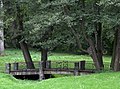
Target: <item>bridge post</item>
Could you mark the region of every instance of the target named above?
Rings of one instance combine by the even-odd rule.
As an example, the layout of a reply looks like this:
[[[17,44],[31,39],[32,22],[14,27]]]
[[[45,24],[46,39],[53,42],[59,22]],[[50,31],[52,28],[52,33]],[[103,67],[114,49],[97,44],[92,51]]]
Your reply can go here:
[[[12,64],[8,63],[6,65],[6,73],[10,74],[11,69],[11,65]]]
[[[46,68],[50,69],[51,67],[51,61],[46,61]]]
[[[43,66],[44,64],[42,60],[39,64],[39,80],[43,80],[45,78],[43,70]]]
[[[18,63],[13,63],[13,70],[18,70]]]
[[[79,68],[79,62],[75,62],[74,67],[74,75],[77,76],[79,75],[79,70],[78,72]]]
[[[79,64],[79,69],[81,70],[85,70],[85,61],[80,61]]]

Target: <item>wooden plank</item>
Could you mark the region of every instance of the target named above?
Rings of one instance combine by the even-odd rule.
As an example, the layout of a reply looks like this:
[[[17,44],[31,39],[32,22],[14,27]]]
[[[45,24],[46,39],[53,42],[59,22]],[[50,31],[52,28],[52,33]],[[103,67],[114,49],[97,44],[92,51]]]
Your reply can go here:
[[[15,75],[31,75],[38,74],[41,76],[39,77],[43,79],[40,80],[43,80],[44,79],[44,75],[42,74],[75,74],[73,75],[77,76],[81,73],[87,74],[91,73],[95,73],[91,70],[78,70],[80,71],[76,70],[58,70],[60,71],[52,70],[46,70],[42,71],[44,73],[39,72],[41,71],[35,70],[34,71],[28,70],[30,71],[11,71],[10,74]],[[41,73],[41,74],[40,75],[40,73]]]
[[[44,71],[44,74],[75,74],[73,72],[67,71]]]
[[[10,72],[11,75],[34,75],[39,74],[39,72]]]

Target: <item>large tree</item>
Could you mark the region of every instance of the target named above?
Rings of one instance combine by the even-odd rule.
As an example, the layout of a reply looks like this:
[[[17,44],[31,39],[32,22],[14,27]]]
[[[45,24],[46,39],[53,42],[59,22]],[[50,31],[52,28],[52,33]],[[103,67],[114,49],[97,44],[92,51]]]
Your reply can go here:
[[[96,4],[100,2],[99,1],[79,0],[68,1],[70,0],[63,1],[61,0],[59,2],[56,0],[46,0],[48,1],[39,0],[39,3],[37,3],[35,8],[38,7],[39,7],[36,11],[36,12],[40,14],[36,14],[35,11],[32,16],[31,17],[32,19],[27,22],[32,24],[34,29],[28,31],[32,34],[30,41],[32,38],[35,39],[36,37],[36,40],[32,40],[33,41],[35,45],[41,45],[41,47],[47,46],[49,48],[53,47],[53,48],[57,46],[58,42],[59,44],[60,42],[59,38],[60,40],[62,36],[61,34],[59,37],[55,36],[62,33],[59,32],[65,32],[66,34],[64,35],[68,36],[69,33],[70,35],[68,39],[72,37],[72,35],[75,41],[76,39],[76,41],[77,47],[79,47],[79,49],[85,52],[90,54],[94,62],[97,69],[99,70],[103,68],[102,51],[102,29],[102,25],[100,21],[100,12],[101,10],[99,5]],[[49,35],[49,39],[45,41],[42,41],[41,39],[46,31],[47,31],[51,32],[47,29],[51,26],[55,27],[54,28],[54,32],[53,30],[52,33],[51,38]],[[86,46],[84,46],[83,48],[82,45],[86,42],[87,42]],[[56,32],[58,32],[57,34],[53,34]],[[61,28],[60,31],[57,29]],[[84,47],[87,49],[85,50],[84,51]],[[70,43],[73,39],[69,41]],[[87,40],[83,42],[82,42],[83,40]],[[90,26],[89,27],[89,28],[86,27]],[[88,9],[91,8],[93,9]],[[92,16],[91,14],[92,11]],[[53,44],[55,45],[50,45]],[[94,8],[93,6],[94,4]],[[96,17],[98,18],[95,18]]]
[[[19,43],[19,49],[20,47],[23,53],[24,58],[26,63],[27,68],[29,69],[33,69],[35,68],[30,54],[28,48],[26,41],[25,43],[24,32],[24,26],[25,10],[27,10],[23,7],[26,6],[26,3],[18,0],[19,1],[15,0],[9,1],[10,0],[5,0],[4,2],[5,16],[6,14],[4,21],[5,19],[5,27],[6,25],[5,29],[7,30],[6,33],[6,37],[8,37],[9,35],[10,39],[8,40],[13,41],[14,41],[14,44],[16,40],[18,45]]]
[[[19,41],[21,49],[23,53],[26,64],[28,69],[34,69],[35,68],[30,54],[28,48],[27,44],[24,39],[24,35],[21,35],[21,34],[17,36],[17,38]],[[17,31],[18,29],[21,33],[24,32],[24,14],[22,8],[21,10],[21,5],[20,4],[22,3],[17,3],[16,6],[16,14],[17,12],[16,19],[17,22],[19,23],[17,25],[18,27]]]
[[[120,44],[120,11],[119,7],[120,8],[119,4],[120,4],[119,0],[108,0],[104,1],[106,0],[101,0],[101,3],[99,4],[103,5],[103,14],[104,12],[103,16],[103,20],[102,20],[104,24],[104,26],[107,30],[106,29],[106,33],[109,33],[108,36],[109,37],[113,38],[111,39],[114,40],[113,45],[113,53],[110,67],[112,67],[110,68],[116,71],[120,70],[120,68],[119,64],[120,58],[119,53],[120,55],[120,48],[119,50]]]

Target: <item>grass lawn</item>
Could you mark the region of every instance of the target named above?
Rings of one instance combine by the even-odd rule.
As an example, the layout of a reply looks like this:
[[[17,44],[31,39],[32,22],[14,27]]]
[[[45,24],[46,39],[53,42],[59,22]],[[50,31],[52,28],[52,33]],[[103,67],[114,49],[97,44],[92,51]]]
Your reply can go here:
[[[115,72],[109,72],[107,73],[103,73],[88,75],[84,75],[76,77],[72,76],[66,77],[55,78],[42,81],[34,81],[22,80],[18,80],[14,78],[10,75],[4,73],[0,73],[0,89],[119,89],[120,85],[120,74],[119,72],[113,73]],[[3,72],[4,67],[5,63],[11,62],[15,62],[24,61],[24,59],[20,50],[11,49],[7,49],[5,53],[7,55],[0,57],[0,71]],[[66,60],[77,61],[81,60],[92,61],[92,60],[89,56],[85,55],[76,55],[64,53],[50,53],[49,56],[49,60]],[[39,61],[40,59],[40,52],[35,51],[31,51],[32,59],[35,61]],[[105,56],[104,59],[104,61],[109,63],[110,62],[110,58],[109,56]]]
[[[0,59],[0,72],[3,72],[3,69],[5,69],[5,63],[14,62],[23,62],[24,60],[21,50],[13,49],[8,49],[6,50],[5,51],[5,56],[1,56]],[[77,55],[73,54],[61,53],[49,53],[49,55],[48,59],[51,60],[62,60],[77,61],[84,60],[92,62],[92,60],[90,56],[88,55]],[[32,50],[30,51],[33,61],[39,61],[40,59],[40,52],[33,50],[35,51]],[[104,58],[104,62],[108,62],[109,64],[110,61],[110,57],[109,56],[105,56]],[[108,64],[107,64],[108,67],[110,65]]]
[[[117,73],[105,73],[97,74],[87,75],[75,77],[68,77],[58,78],[50,79],[42,81],[33,81],[23,80],[19,80],[15,79],[9,75],[4,74],[0,74],[0,89],[119,89],[120,85],[120,74],[119,72]]]
[[[92,61],[91,57],[88,55],[79,55],[64,53],[49,53],[48,56],[49,54],[49,58],[47,59],[52,60],[64,60],[77,61],[81,60]],[[13,49],[6,49],[5,52],[5,56],[1,56],[0,58],[0,62],[4,63],[7,62],[15,62],[24,61],[24,60],[21,50]],[[33,50],[35,51],[31,50],[30,52],[33,60],[35,61],[39,61],[40,59],[40,52]],[[106,62],[110,62],[110,56],[104,56],[104,61]]]

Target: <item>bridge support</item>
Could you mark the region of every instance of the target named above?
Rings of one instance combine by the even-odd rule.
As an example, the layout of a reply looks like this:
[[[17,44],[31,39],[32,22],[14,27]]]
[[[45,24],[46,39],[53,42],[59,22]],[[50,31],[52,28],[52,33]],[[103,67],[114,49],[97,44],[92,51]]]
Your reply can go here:
[[[6,73],[10,74],[11,69],[11,65],[12,64],[8,63],[6,65]]]
[[[50,69],[51,67],[51,61],[46,61],[46,68]]]
[[[18,70],[18,65],[19,67],[18,63],[13,63],[13,70]]]
[[[79,69],[81,70],[85,70],[85,61],[80,61],[79,64]]]
[[[39,64],[40,65],[39,70],[39,80],[43,80],[45,78],[43,70],[43,66],[44,64],[42,60]]]
[[[81,61],[79,62],[75,62],[74,67],[75,71],[74,69],[74,75],[76,76],[80,75],[79,72],[79,68],[81,70],[85,70],[85,61]]]
[[[77,76],[79,75],[78,68],[79,70],[79,62],[75,62],[75,63],[74,67],[75,65],[74,69],[76,69],[74,71],[74,75]]]

